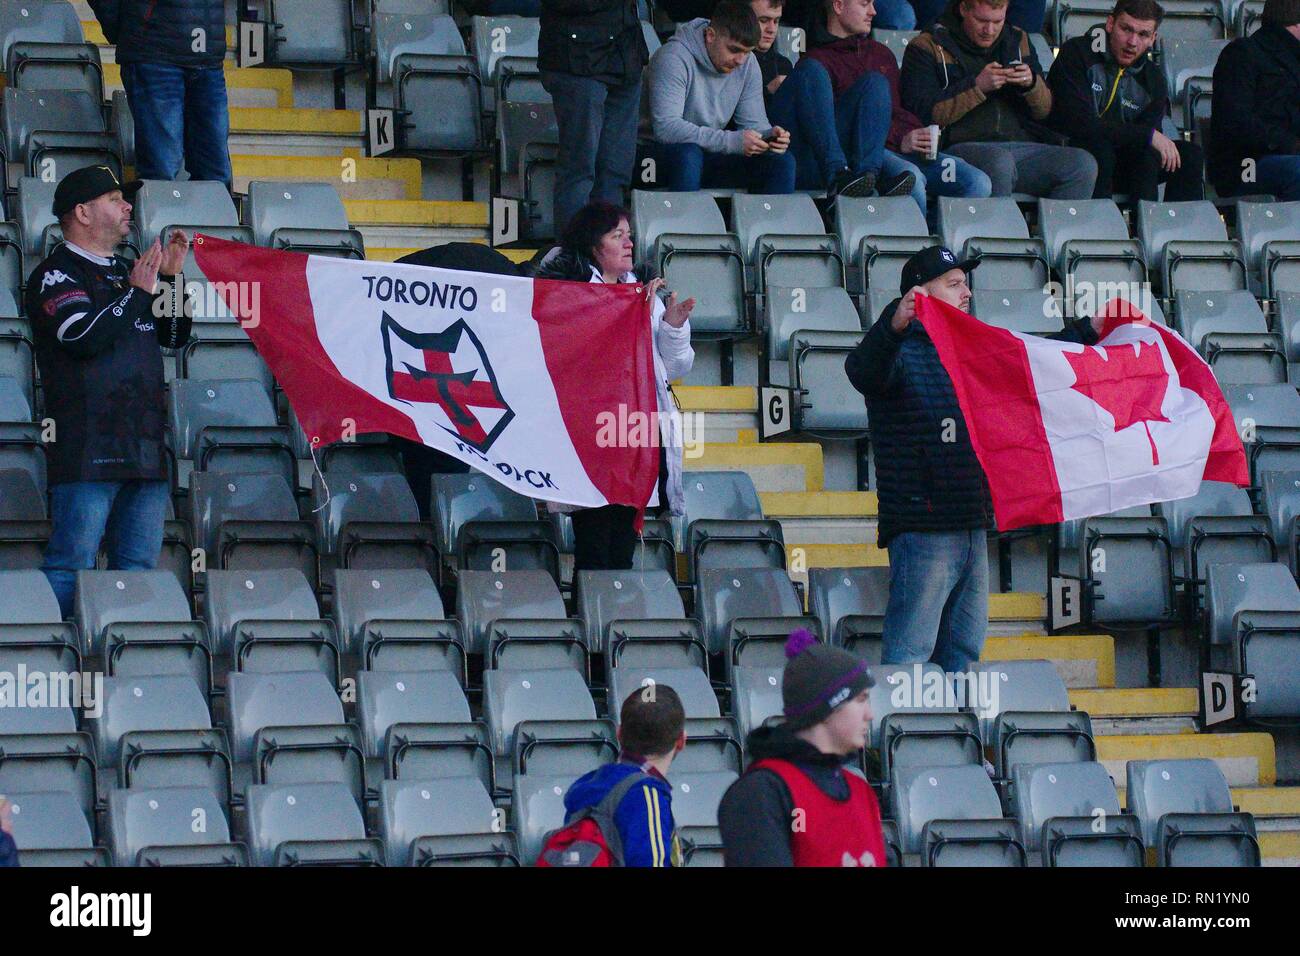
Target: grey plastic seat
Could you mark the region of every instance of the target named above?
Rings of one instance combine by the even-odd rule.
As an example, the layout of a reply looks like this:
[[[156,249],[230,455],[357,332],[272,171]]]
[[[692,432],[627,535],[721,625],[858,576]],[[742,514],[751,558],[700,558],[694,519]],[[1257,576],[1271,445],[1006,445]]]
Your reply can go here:
[[[468,55],[454,20],[443,11],[440,15],[427,6],[419,10],[374,15],[371,27],[375,45],[375,72],[378,85],[392,84],[392,105],[398,110],[407,112],[396,142],[408,149],[433,150],[474,150],[482,141],[481,115],[479,110],[481,80],[474,59]],[[419,104],[431,102],[447,103],[447,110],[430,111],[418,109]]]
[[[1141,244],[1129,236],[1128,227],[1118,207],[1112,199],[1064,200],[1038,199],[1038,224],[1043,236],[1049,261],[1062,277],[1071,276],[1076,284],[1109,282],[1140,283],[1146,280],[1146,265]]]
[[[102,714],[98,717],[87,717],[87,723],[93,734],[101,768],[117,766],[121,740],[125,734],[136,731],[206,731],[212,728],[207,702],[197,685],[189,676],[153,676],[105,677],[103,684]]]
[[[944,244],[960,257],[967,255],[967,243],[974,238],[1030,239],[1027,225],[1014,200],[1008,197],[973,198],[941,197],[938,203],[938,232]]]
[[[503,521],[508,522],[533,521],[537,519],[537,509],[533,500],[510,490],[500,483],[481,474],[472,472],[463,474],[435,474],[432,478],[432,515],[435,526],[437,546],[442,554],[457,554],[461,528],[471,522]]]
[[[207,574],[207,596],[205,604],[205,617],[215,652],[229,655],[235,647],[236,629],[249,629],[249,622],[299,622],[313,626],[322,624],[314,592],[302,572],[295,569],[270,569],[266,570],[209,570]]]
[[[85,849],[94,845],[91,826],[74,796],[67,792],[10,792],[7,796],[10,801],[13,827],[12,837],[20,850],[20,863],[28,865],[21,854],[26,851],[73,849]]]
[[[1215,564],[1240,564],[1273,561],[1278,553],[1272,542],[1269,520],[1264,516],[1254,514],[1249,496],[1245,490],[1229,483],[1203,481],[1197,495],[1189,498],[1160,503],[1157,507],[1167,522],[1175,561],[1175,573],[1186,577],[1185,588],[1195,602],[1194,610],[1199,613],[1207,568]]]
[[[548,237],[554,233],[553,211],[550,207],[549,198],[554,193],[559,140],[559,130],[551,102],[518,102],[504,101],[497,104],[496,139],[499,150],[501,189],[508,194],[521,197],[519,231],[520,239]]]
[[[706,827],[717,826],[717,811],[723,795],[739,775],[733,770],[676,772],[669,774],[669,782],[672,786],[672,813],[675,827]]]
[[[461,570],[520,570],[543,569],[559,579],[560,550],[551,521],[539,519],[535,501],[477,473],[434,475],[432,481],[432,515],[439,549]]]
[[[471,40],[480,75],[483,79],[485,111],[492,111],[495,104],[505,101],[550,103],[549,93],[542,87],[537,69],[538,41],[541,26],[538,19],[519,16],[474,16],[471,22]]]
[[[653,262],[670,288],[690,289],[697,302],[692,314],[692,334],[708,337],[725,337],[745,331],[747,326],[744,304],[746,289],[746,260],[737,237],[729,232],[715,200],[708,193],[656,192],[633,190],[631,213],[638,261]]]
[[[1017,332],[1046,335],[1062,331],[1064,324],[1059,305],[1050,292],[1040,288],[1028,289],[1007,289],[998,290],[977,290],[972,293],[971,313],[987,324]]]
[[[861,320],[847,292],[838,287],[814,288],[780,288],[769,286],[763,305],[768,345],[768,379],[775,383],[787,383],[799,393],[799,400],[795,403],[793,425],[796,430],[818,433],[864,433],[867,426],[865,410],[852,398],[857,394],[842,371],[845,357],[860,343],[863,333]]]
[[[849,264],[847,288],[850,292],[861,293],[873,289],[891,290],[896,296],[903,263],[915,252],[933,242],[925,217],[910,196],[853,198],[836,197],[834,208],[835,230],[845,262]]]
[[[2,570],[0,574],[0,625],[29,624],[57,624],[62,620],[57,600],[46,576],[40,570]]]
[[[881,30],[873,31],[873,38],[887,47],[894,56],[900,68],[906,46],[914,38],[919,35],[919,30]]]
[[[811,197],[805,194],[777,195],[749,195],[738,193],[732,198],[732,220],[743,254],[749,263],[755,277],[754,288],[761,294],[769,287],[809,287],[844,286],[845,270],[838,241],[834,236],[828,235]]]
[[[58,163],[73,168],[88,164],[89,154],[103,152],[105,124],[99,98],[84,90],[26,90],[9,87],[3,93],[4,143],[7,162],[23,164],[29,174],[34,174],[33,165],[45,155],[57,158]],[[57,150],[46,150],[43,145],[61,144]],[[116,160],[117,167],[120,173],[120,160]]]
[[[256,866],[291,865],[310,862],[361,865],[382,865],[383,850],[379,840],[367,840],[363,817],[352,795],[345,786],[337,783],[296,783],[277,785],[253,785],[248,788],[247,805],[250,857]]]
[[[174,447],[178,458],[195,459],[199,448],[199,435],[202,430],[213,426],[263,428],[277,428],[276,415],[269,396],[259,382],[248,380],[222,381],[178,380],[170,385],[170,416]]]
[[[1141,821],[1146,845],[1156,849],[1160,865],[1258,866],[1260,862],[1252,815],[1234,813],[1228,784],[1217,764],[1209,759],[1170,760],[1129,761],[1127,768],[1127,799],[1130,809]]]
[[[984,740],[991,741],[995,719],[1001,714],[1014,711],[1069,711],[1070,706],[1067,689],[1054,665],[1048,660],[1010,660],[1006,661],[973,662],[968,673],[954,678],[954,693],[965,693],[964,705],[971,706],[971,696],[975,695],[975,704],[980,714]],[[964,689],[956,685],[966,683]]]
[[[1241,383],[1286,382],[1287,362],[1281,337],[1272,333],[1255,297],[1243,289],[1211,293],[1179,291],[1174,295],[1181,332],[1208,361],[1221,384]]]
[[[486,670],[483,675],[483,715],[492,739],[494,750],[499,756],[510,753],[515,745],[516,728],[524,721],[591,720],[596,718],[595,705],[582,674],[573,667],[559,667],[500,670]]]
[[[782,681],[783,667],[761,666],[736,666],[731,669],[732,712],[736,720],[741,740],[745,740],[751,732],[771,717],[781,714],[783,710],[782,693]]]
[[[359,233],[351,229],[338,191],[330,183],[310,182],[255,181],[248,183],[246,213],[256,244],[326,254],[341,246],[346,250],[361,253],[354,258],[364,258],[364,250]]]
[[[268,59],[274,64],[287,65],[336,67],[358,62],[359,52],[355,36],[357,25],[354,11],[350,4],[336,0],[264,0],[264,20],[273,25],[267,36]]]
[[[1243,611],[1270,612],[1300,612],[1300,591],[1285,564],[1262,563],[1243,565],[1223,564],[1210,567],[1207,574],[1205,639],[1212,645],[1231,644],[1237,632],[1237,618]]]
[[[8,705],[0,709],[0,736],[27,734],[67,734],[76,732],[77,722],[73,707],[80,706],[85,699],[84,695],[79,699],[67,701],[56,706]]]
[[[238,213],[229,193],[221,182],[209,181],[169,181],[151,180],[145,182],[137,193],[133,202],[133,218],[139,227],[141,240],[146,246],[171,227],[180,227],[192,236],[199,229],[211,235],[215,227],[236,227],[240,225]]]
[[[6,286],[8,282],[21,283],[23,277],[20,240],[17,236],[6,236],[4,227],[0,227],[0,374],[16,385],[28,409],[32,409],[34,398],[34,349],[30,325],[26,319],[17,318],[18,308]]]
[[[61,720],[65,729],[55,732],[11,732],[8,721],[24,719],[19,708],[0,708],[0,747],[4,751],[0,763],[0,792],[10,795],[21,792],[60,792],[72,795],[87,819],[92,820],[98,798],[97,781],[97,764],[93,740],[88,733],[67,729],[76,722],[70,710],[64,708]],[[44,712],[58,712],[58,708],[43,707],[35,709]],[[40,720],[51,720],[47,713]]]
[[[338,477],[328,483],[328,495],[320,474],[313,474],[312,498],[321,509],[317,514],[318,535],[325,553],[339,552],[340,537],[349,523],[360,522],[365,523],[367,533],[382,533],[376,526],[419,522],[418,506],[403,475],[390,474],[354,474]]]
[[[26,392],[17,378],[4,376],[0,378],[0,421],[7,422],[27,422],[32,420],[32,410]]]
[[[971,712],[894,710],[879,722],[879,749],[881,775],[885,780],[909,767],[974,764],[983,767],[983,750],[978,716]]]
[[[1246,268],[1240,242],[1229,240],[1225,224],[1213,204],[1207,201],[1160,203],[1143,200],[1138,203],[1136,231],[1146,251],[1148,265],[1161,280],[1163,293],[1168,297],[1176,290],[1210,291],[1246,288]]]
[[[202,788],[171,787],[110,791],[108,798],[108,838],[115,866],[135,866],[147,849],[168,848],[170,863],[209,864],[230,853],[230,834],[225,811],[211,792]]]
[[[344,723],[342,704],[327,680],[317,672],[289,672],[285,673],[232,673],[229,678],[228,693],[231,739],[231,754],[236,763],[249,763],[254,756],[254,742],[259,732],[268,727],[284,727],[340,725]]]
[[[748,623],[758,619],[792,619],[786,632],[805,625],[807,619],[801,620],[803,610],[792,583],[784,570],[768,568],[738,568],[734,569],[707,569],[700,572],[697,588],[696,610],[703,626],[710,653],[722,653],[728,650],[729,636],[738,623]]]
[[[1171,620],[1176,613],[1166,519],[1152,516],[1150,506],[1144,505],[1107,515],[1084,519],[1077,530],[1078,565],[1087,584],[1084,610],[1088,620],[1099,623],[1151,623]]]
[[[665,571],[577,571],[576,579],[577,611],[585,626],[587,646],[594,651],[608,653],[610,624],[616,621],[657,619],[674,620],[686,618],[684,606],[675,584]]]
[[[547,833],[564,825],[565,820],[564,795],[575,779],[572,775],[526,774],[514,778],[510,808],[511,830],[515,833],[522,865],[529,866],[534,864],[540,852]]]
[[[2,469],[0,473],[0,521],[44,521],[46,517],[45,496],[37,486],[31,474],[24,470],[14,469]]]
[[[488,625],[497,619],[542,619],[565,620],[568,616],[555,580],[544,571],[526,570],[513,572],[465,571],[459,575],[457,595],[457,616],[464,630],[467,652],[483,654],[487,651]]]
[[[421,837],[500,832],[504,822],[478,777],[443,777],[435,780],[385,780],[380,785],[379,810],[379,834],[384,840],[388,866],[404,866],[412,864],[412,845]]]
[[[517,867],[522,865],[521,856],[514,834],[508,831],[496,833],[447,835],[434,837],[421,837],[413,841],[411,849],[411,866]]]
[[[1004,710],[994,720],[988,743],[993,752],[995,769],[998,779],[1012,779],[1018,767],[1026,764],[1047,763],[1083,762],[1096,760],[1096,749],[1090,716],[1082,711],[1026,711]]]
[[[470,709],[463,690],[455,675],[448,671],[382,672],[360,671],[357,676],[357,710],[367,755],[371,757],[386,757],[385,744],[389,730],[394,724],[465,723],[470,721]]]
[[[1295,520],[1300,514],[1300,471],[1278,471],[1268,470],[1259,473],[1260,489],[1258,498],[1261,510],[1267,517],[1277,552],[1294,571],[1296,564],[1296,533]]]
[[[959,703],[955,696],[952,683],[937,664],[926,663],[880,665],[870,668],[876,684],[868,691],[872,714],[869,748],[879,750],[882,742],[882,732],[886,719],[895,712],[928,711],[947,713],[956,711]]]
[[[677,772],[687,772],[729,770],[738,773],[743,769],[743,756],[741,739],[735,721],[732,717],[688,718],[685,725],[686,745],[674,760],[673,769]]]
[[[385,621],[420,622],[442,622],[446,618],[441,596],[428,572],[420,569],[340,569],[335,574],[333,614],[338,626],[341,641],[349,652],[356,653],[362,648],[365,630],[375,622]]]
[[[1021,765],[1014,774],[1013,810],[1021,825],[1027,850],[1041,850],[1044,866],[1140,866],[1143,862],[1143,846],[1140,836],[1131,826],[1136,819],[1122,816],[1114,785],[1104,766],[1097,762],[1045,763]]]
[[[188,600],[173,575],[165,571],[79,571],[76,577],[75,618],[89,650],[94,653],[102,649],[105,630],[112,625],[127,622],[189,622],[192,616]]]
[[[1284,292],[1300,292],[1300,202],[1270,203],[1238,202],[1237,207],[1238,229],[1251,271],[1259,280],[1259,289],[1264,297],[1273,298]]]
[[[681,699],[687,718],[714,718],[722,716],[706,671],[699,667],[641,667],[625,665],[611,669],[608,674],[608,708],[610,717],[617,722],[622,704],[631,695],[638,692],[649,693],[655,684],[671,687]]]
[[[1002,820],[1001,805],[992,782],[982,766],[968,764],[956,766],[913,767],[896,774],[890,790],[890,801],[893,808],[893,817],[898,823],[904,853],[920,853],[925,843],[926,832],[937,821],[975,821]],[[933,847],[928,865],[935,865]]]
[[[1300,397],[1293,386],[1280,384],[1260,384],[1256,385],[1224,385],[1224,397],[1231,407],[1238,434],[1242,436],[1253,479],[1262,471],[1300,468]]]
[[[233,474],[195,471],[191,476],[190,497],[191,522],[197,545],[205,550],[210,567],[224,569],[298,568],[313,583],[318,577],[315,537],[310,523],[300,520],[295,497],[281,474]]]
[[[429,4],[412,3],[409,10],[377,9],[371,25],[376,59],[376,80],[380,85],[393,82],[399,58],[404,57],[412,58],[426,56],[465,56],[465,45],[454,20],[445,11],[441,13],[431,12]]]
[[[890,573],[888,567],[855,567],[851,568],[809,568],[808,597],[809,609],[820,621],[823,634],[831,644],[851,650],[876,665],[880,662],[884,615],[888,605]]]
[[[486,726],[480,722],[445,724],[396,724],[389,728],[383,747],[386,757],[383,770],[388,779],[426,780],[447,777],[476,776],[488,792],[495,792],[495,758]]]
[[[700,530],[709,528],[719,533],[716,540],[700,547],[726,548],[726,537],[737,536],[741,538],[763,534],[763,527],[757,523],[763,519],[762,506],[752,478],[743,471],[692,471],[682,476],[685,498],[685,514],[672,517],[676,551],[691,554],[691,530],[696,521],[703,521]],[[775,558],[775,549],[770,542],[756,542],[758,548],[751,548],[748,543],[738,542],[744,551],[756,550],[761,558],[759,566],[784,566],[784,554],[779,564],[769,564],[769,557]],[[694,563],[688,561],[690,569],[694,570]],[[752,527],[742,522],[756,522]],[[741,564],[753,563],[748,559]]]
[[[0,63],[6,63],[10,45],[16,42],[65,43],[80,43],[83,39],[82,30],[74,8],[68,3],[45,0],[19,0],[0,9]]]

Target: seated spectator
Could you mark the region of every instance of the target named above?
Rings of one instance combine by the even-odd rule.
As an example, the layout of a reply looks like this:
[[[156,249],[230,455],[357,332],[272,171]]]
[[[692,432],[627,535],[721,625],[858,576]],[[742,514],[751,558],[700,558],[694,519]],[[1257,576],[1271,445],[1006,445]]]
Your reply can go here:
[[[759,24],[750,6],[737,0],[723,0],[715,9],[711,20],[697,19],[685,24],[651,58],[646,78],[650,119],[656,147],[660,184],[673,191],[691,191],[706,187],[743,187],[757,193],[786,194],[794,192],[795,160],[788,152],[790,133],[769,123],[763,103],[761,70],[752,52],[759,43]]]
[[[1023,30],[1027,33],[1043,33],[1045,29],[1046,9],[1047,5],[1046,0],[1010,0],[1008,7],[1007,23]],[[951,4],[954,0],[909,0],[915,11],[917,28],[921,30],[930,30],[936,21]]]
[[[221,0],[89,0],[108,42],[113,43],[134,125],[135,173],[139,179],[174,180],[184,167],[191,180],[215,180],[232,187],[232,172],[228,149],[229,119],[224,63],[226,49],[225,12]]]
[[[1070,138],[1070,144],[1087,150],[1095,158],[1098,169],[1094,198],[1109,198],[1116,192],[1126,193],[1134,200],[1156,200],[1158,183],[1166,182],[1165,201],[1198,200],[1204,198],[1202,154],[1198,147],[1181,139],[1170,123],[1172,137],[1161,131],[1169,112],[1168,92],[1162,69],[1149,56],[1165,11],[1155,0],[1119,0],[1104,25],[1096,25],[1087,33],[1065,42],[1046,79],[1054,97],[1050,124]]]
[[[1234,40],[1221,52],[1213,74],[1212,119],[1208,150],[1211,180],[1219,194],[1272,193],[1281,201],[1300,200],[1300,0],[1265,0],[1260,30],[1248,37]]]
[[[874,182],[880,195],[911,194],[924,214],[927,210],[927,191],[936,195],[989,196],[992,187],[987,175],[962,160],[942,154],[928,160],[930,130],[902,106],[899,95],[899,70],[893,53],[870,37],[874,12],[874,0],[826,0],[824,20],[814,25],[809,35],[809,49],[774,98],[772,116],[792,131],[792,146],[799,173],[799,188],[817,188],[814,178],[828,175],[844,155],[852,172]],[[836,189],[832,180],[826,187],[850,196],[868,193],[850,188]]]
[[[1038,197],[1063,199],[1092,197],[1098,165],[1087,151],[1063,145],[1064,137],[1042,125],[1051,112],[1052,96],[1026,32],[1006,24],[1007,0],[958,0],[937,22],[932,30],[915,37],[906,48],[901,75],[902,104],[924,123],[941,126],[943,148],[986,172],[992,181],[992,194],[1001,197],[1020,191]]]
[[[759,66],[763,85],[765,107],[770,117],[772,97],[793,69],[792,61],[778,51],[776,42],[786,0],[751,0],[750,4],[759,24],[760,36],[754,55]]]
[[[872,714],[868,689],[875,684],[865,661],[841,649],[822,644],[806,630],[791,633],[785,648],[787,660],[782,678],[783,716],[769,720],[750,734],[746,747],[753,761],[743,776],[730,786],[720,804],[718,818],[726,866],[886,866],[886,858],[879,806],[871,788],[863,778],[845,769],[845,764],[868,744]]]
[[[621,845],[623,867],[682,867],[681,848],[672,817],[672,786],[665,777],[674,758],[685,746],[685,711],[677,692],[661,682],[635,690],[622,702],[617,735],[620,747],[619,759],[581,776],[565,793],[566,826],[584,813],[598,817],[606,815],[598,810],[606,810],[617,831],[617,838],[601,830],[608,845]],[[605,802],[612,794],[617,800],[612,808]]]

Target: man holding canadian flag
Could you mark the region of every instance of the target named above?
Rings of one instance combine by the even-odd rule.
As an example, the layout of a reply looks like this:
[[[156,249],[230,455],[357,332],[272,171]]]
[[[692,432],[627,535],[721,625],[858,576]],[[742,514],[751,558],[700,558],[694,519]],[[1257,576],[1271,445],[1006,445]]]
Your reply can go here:
[[[978,259],[958,260],[950,250],[936,245],[914,255],[904,267],[900,298],[891,303],[845,362],[849,381],[866,397],[875,452],[879,508],[879,544],[890,551],[891,591],[884,626],[883,664],[934,662],[948,672],[961,671],[980,656],[987,627],[988,570],[986,533],[995,515],[999,531],[1108,513],[1126,507],[1193,496],[1204,479],[1248,484],[1247,462],[1229,410],[1209,367],[1184,340],[1122,299],[1109,302],[1093,318],[1077,320],[1049,339],[988,326],[966,313],[971,297],[968,277]]]

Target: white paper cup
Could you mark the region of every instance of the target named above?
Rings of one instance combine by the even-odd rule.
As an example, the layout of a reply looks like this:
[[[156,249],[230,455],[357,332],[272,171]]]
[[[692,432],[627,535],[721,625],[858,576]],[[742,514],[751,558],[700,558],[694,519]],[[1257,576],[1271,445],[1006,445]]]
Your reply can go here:
[[[936,160],[939,149],[940,128],[936,123],[928,127],[930,143],[926,153],[926,158],[930,161]]]

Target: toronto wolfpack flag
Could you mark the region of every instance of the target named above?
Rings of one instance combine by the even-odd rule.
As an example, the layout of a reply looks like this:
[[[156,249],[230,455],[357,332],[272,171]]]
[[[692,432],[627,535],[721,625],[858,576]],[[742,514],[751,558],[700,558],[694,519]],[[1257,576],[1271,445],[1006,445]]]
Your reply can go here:
[[[387,432],[440,449],[528,496],[584,507],[621,504],[638,508],[657,503],[658,448],[648,442],[612,441],[597,419],[650,420],[657,408],[646,288],[545,280],[279,252],[201,235],[194,241],[198,266],[238,317],[286,395],[314,447],[365,433]],[[241,295],[241,286],[258,282],[261,296]],[[259,302],[258,315],[238,315],[248,302]]]
[[[1179,335],[1146,317],[1127,301],[1113,300],[1099,312],[1105,320],[1099,341],[1092,346],[1046,339],[990,326],[932,297],[917,295],[917,314],[953,383],[975,451],[987,478],[999,530],[1105,514],[1126,507],[1193,496],[1204,479],[1249,485],[1247,462],[1233,416],[1209,367]]]

